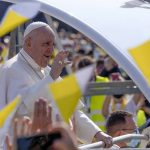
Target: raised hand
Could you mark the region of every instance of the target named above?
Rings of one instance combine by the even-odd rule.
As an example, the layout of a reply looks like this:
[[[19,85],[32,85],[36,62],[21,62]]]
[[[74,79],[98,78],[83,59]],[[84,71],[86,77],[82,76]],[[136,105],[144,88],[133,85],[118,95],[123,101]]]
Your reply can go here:
[[[48,130],[50,127],[52,123],[52,119],[51,114],[52,110],[51,106],[47,104],[47,101],[41,98],[40,100],[39,98],[39,100],[35,102],[34,113],[33,119],[31,127],[31,133],[33,134],[37,132],[44,132],[48,131]]]
[[[68,57],[69,53],[68,51],[60,51],[56,56],[51,66],[50,76],[51,74],[51,76],[54,80],[58,78],[60,75],[63,69],[66,65],[72,63],[70,61],[66,61],[67,57]]]
[[[9,135],[6,136],[6,140],[5,141],[7,148],[7,150],[11,150],[16,149],[16,145],[15,145],[17,137],[25,136],[29,136],[33,135],[37,133],[41,133],[48,132],[48,130],[50,130],[52,122],[51,112],[52,110],[51,106],[48,105],[46,100],[45,100],[41,98],[39,100],[35,102],[34,109],[33,119],[32,121],[29,117],[25,116],[23,118],[19,119],[15,118],[14,122],[13,123],[13,139],[12,144],[10,140]]]

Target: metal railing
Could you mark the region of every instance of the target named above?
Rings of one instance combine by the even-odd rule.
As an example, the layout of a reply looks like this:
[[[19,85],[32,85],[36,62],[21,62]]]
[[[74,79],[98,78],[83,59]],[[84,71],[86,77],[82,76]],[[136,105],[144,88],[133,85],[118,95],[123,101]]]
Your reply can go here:
[[[119,142],[126,141],[128,141],[132,139],[137,139],[144,140],[148,141],[149,140],[149,136],[148,135],[136,134],[126,134],[128,135],[124,135],[113,138],[113,144],[115,144]],[[82,146],[78,147],[79,149],[80,150],[86,150],[90,149],[103,148],[105,144],[103,144],[105,143],[101,141],[99,142],[98,142]]]
[[[100,95],[109,95],[124,94],[128,94],[141,93],[141,91],[139,89],[132,80],[127,80],[129,81],[121,81],[107,82],[103,82],[95,83],[97,82],[89,83],[88,85],[87,92],[83,95],[85,96]]]

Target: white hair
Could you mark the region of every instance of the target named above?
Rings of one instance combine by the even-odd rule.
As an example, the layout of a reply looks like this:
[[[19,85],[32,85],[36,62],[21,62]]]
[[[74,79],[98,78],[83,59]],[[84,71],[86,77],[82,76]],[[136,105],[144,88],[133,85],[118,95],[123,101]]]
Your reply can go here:
[[[28,25],[24,32],[24,38],[32,31],[41,27],[49,27],[49,28],[51,27],[47,24],[43,22],[37,21],[38,22],[34,22]]]

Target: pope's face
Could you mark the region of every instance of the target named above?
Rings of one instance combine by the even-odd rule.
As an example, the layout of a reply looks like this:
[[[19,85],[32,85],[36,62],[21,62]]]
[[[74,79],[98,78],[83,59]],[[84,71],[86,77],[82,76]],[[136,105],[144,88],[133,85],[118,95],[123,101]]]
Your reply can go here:
[[[40,28],[33,32],[36,32],[31,36],[30,43],[30,55],[39,66],[44,68],[45,67],[49,64],[49,61],[51,56],[53,52],[54,38],[55,40],[54,33],[47,27],[44,27]]]

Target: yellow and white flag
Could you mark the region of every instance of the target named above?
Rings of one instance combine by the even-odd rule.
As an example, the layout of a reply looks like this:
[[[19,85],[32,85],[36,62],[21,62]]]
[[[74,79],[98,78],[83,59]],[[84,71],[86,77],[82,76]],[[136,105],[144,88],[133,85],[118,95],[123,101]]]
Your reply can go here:
[[[19,26],[23,23],[32,18],[37,14],[40,8],[40,3],[32,2],[23,2],[25,3],[20,3],[12,5],[9,7],[0,25],[0,37],[1,37],[14,29],[18,26]]]
[[[91,66],[77,72],[77,73],[70,75],[66,77],[62,80],[54,82],[55,83],[49,84],[50,95],[51,94],[56,105],[60,114],[62,117],[64,121],[68,123],[69,119],[72,115],[75,110],[76,107],[79,101],[79,100],[85,91],[87,86],[88,81],[90,78],[93,71],[93,66]]]
[[[140,69],[141,69],[142,72],[145,77],[145,78],[150,85],[150,40],[149,40],[147,41],[146,42],[142,44],[137,46],[138,47],[131,48],[129,51],[132,56]]]
[[[11,124],[12,118],[13,120],[14,114],[15,114],[17,109],[19,105],[21,100],[20,101],[20,96],[17,96],[14,100],[5,107],[0,111],[0,146],[3,145],[4,141],[4,138],[9,129],[9,128]]]

